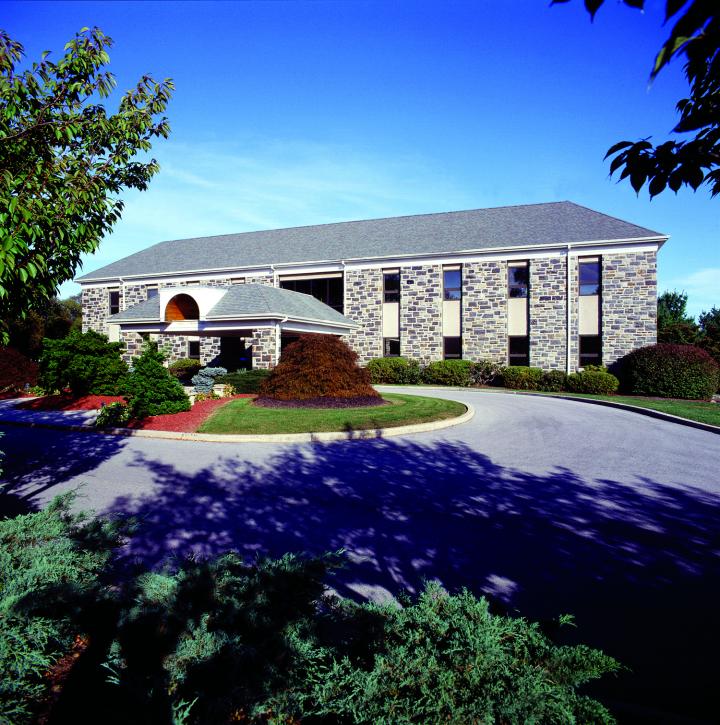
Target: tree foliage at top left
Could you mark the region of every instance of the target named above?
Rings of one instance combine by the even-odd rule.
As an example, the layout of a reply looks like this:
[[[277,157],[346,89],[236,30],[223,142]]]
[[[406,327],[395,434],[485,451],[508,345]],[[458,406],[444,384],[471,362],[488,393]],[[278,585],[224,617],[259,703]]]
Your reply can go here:
[[[123,203],[119,196],[126,189],[145,190],[159,167],[155,159],[137,158],[150,150],[154,137],[168,138],[170,128],[164,114],[174,86],[170,78],[158,83],[148,74],[121,97],[116,114],[109,113],[100,101],[109,97],[116,84],[113,74],[106,70],[112,40],[97,28],[83,29],[65,46],[63,56],[55,63],[45,51],[41,60],[23,71],[20,66],[24,53],[22,45],[0,29],[0,336],[6,335],[5,324],[54,296],[58,285],[72,278],[84,253],[92,253],[122,215]]]

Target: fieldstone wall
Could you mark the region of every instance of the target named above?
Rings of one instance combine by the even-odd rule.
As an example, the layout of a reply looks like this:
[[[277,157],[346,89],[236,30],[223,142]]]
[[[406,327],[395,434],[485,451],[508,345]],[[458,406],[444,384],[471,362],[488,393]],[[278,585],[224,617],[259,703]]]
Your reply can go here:
[[[215,367],[219,366],[219,359],[221,347],[221,342],[220,337],[200,337],[200,360],[203,366]]]
[[[258,328],[251,339],[252,347],[252,363],[254,369],[268,369],[273,367],[277,364],[279,355],[277,334],[275,328]]]
[[[579,366],[579,263],[577,255],[569,257],[570,271],[570,289],[569,293],[570,315],[570,372],[576,372]]]
[[[107,334],[107,325],[106,320],[109,315],[109,296],[107,288],[82,288],[82,329],[83,333],[93,330],[102,334]]]
[[[400,306],[400,334],[401,354],[418,360],[422,366],[431,362],[443,359],[442,318],[442,269],[440,265],[419,265],[400,268],[401,285]]]
[[[507,263],[502,261],[467,263],[463,265],[462,316],[463,358],[470,360],[490,359],[502,364],[507,364]]]
[[[565,370],[566,366],[566,335],[567,315],[566,278],[567,270],[565,257],[552,257],[531,260],[529,264],[530,269],[529,282],[529,325],[530,365],[548,370],[553,369]]]
[[[121,331],[120,334],[120,341],[124,344],[124,349],[122,356],[126,363],[130,364],[133,357],[137,356],[141,353],[144,342],[143,338],[140,334],[135,332]]]
[[[166,357],[166,363],[169,364],[181,358],[187,358],[188,354],[188,337],[184,336],[160,334],[158,336],[158,345],[159,349]]]
[[[139,303],[147,300],[147,285],[123,285],[121,292],[120,309],[123,311]]]
[[[638,253],[608,254],[602,256],[602,362],[609,366],[634,349],[656,343],[657,322],[656,252],[640,252]]]
[[[344,279],[344,303],[345,315],[361,326],[358,330],[351,331],[344,339],[359,356],[359,363],[363,365],[373,358],[383,356],[382,338],[383,273],[381,269],[365,269],[363,270],[347,270]]]

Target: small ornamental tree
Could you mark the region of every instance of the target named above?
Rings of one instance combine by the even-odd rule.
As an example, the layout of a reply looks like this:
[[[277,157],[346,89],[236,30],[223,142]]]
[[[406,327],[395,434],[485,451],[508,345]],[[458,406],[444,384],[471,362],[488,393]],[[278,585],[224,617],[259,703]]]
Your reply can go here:
[[[22,390],[26,384],[31,385],[35,385],[37,381],[38,370],[38,366],[19,352],[11,348],[4,347],[0,347],[0,393],[11,391],[13,392]]]
[[[189,399],[180,382],[170,374],[163,364],[165,357],[160,353],[156,342],[148,341],[144,346],[141,355],[133,359],[133,369],[127,378],[126,389],[131,414],[138,419],[153,415],[169,414],[190,410]]]
[[[365,405],[382,402],[381,396],[370,386],[370,373],[357,365],[358,355],[336,335],[303,335],[284,351],[279,363],[260,387],[260,398],[284,401],[308,401],[329,402],[342,400],[350,404]]]
[[[127,366],[120,356],[123,347],[122,343],[111,343],[106,336],[93,331],[83,333],[75,331],[63,339],[57,340],[44,339],[43,350],[39,360],[40,374],[39,383],[46,391],[63,390],[68,386],[74,395],[96,394],[101,395],[116,395],[122,393]]]

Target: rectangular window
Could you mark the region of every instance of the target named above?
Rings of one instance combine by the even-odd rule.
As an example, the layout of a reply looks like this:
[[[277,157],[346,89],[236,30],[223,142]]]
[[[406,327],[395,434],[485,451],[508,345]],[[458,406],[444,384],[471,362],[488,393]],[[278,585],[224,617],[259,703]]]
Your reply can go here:
[[[200,341],[188,341],[187,354],[187,358],[200,360]]]
[[[383,343],[384,357],[391,357],[400,356],[400,338],[384,338]]]
[[[462,274],[460,269],[451,269],[443,269],[443,279],[444,299],[450,301],[461,300],[462,294]]]
[[[344,285],[342,276],[339,274],[327,277],[321,277],[317,276],[302,278],[280,279],[280,287],[286,289],[312,296],[336,310],[342,314],[344,309],[343,290]]]
[[[120,290],[109,290],[108,296],[109,306],[109,314],[111,315],[116,314],[120,312]]]
[[[529,336],[510,336],[508,339],[508,355],[509,365],[522,366],[529,366]]]
[[[528,298],[529,276],[529,271],[527,263],[522,265],[514,265],[508,266],[508,298]]]
[[[235,277],[237,278],[232,278],[230,279],[230,283],[231,285],[244,284],[245,282],[245,278],[243,277]]]
[[[581,335],[579,339],[579,366],[584,367],[588,365],[602,365],[602,352],[601,337],[598,335]]]
[[[443,337],[444,351],[444,359],[460,359],[462,356],[462,337]]]
[[[385,271],[383,276],[384,278],[384,296],[383,298],[385,303],[400,302],[400,274],[399,270],[394,270],[390,271]]]
[[[579,292],[581,296],[600,295],[601,278],[600,259],[581,259],[579,262]]]
[[[149,286],[146,288],[146,292],[147,298],[148,300],[158,296],[159,292],[158,287],[156,286]]]

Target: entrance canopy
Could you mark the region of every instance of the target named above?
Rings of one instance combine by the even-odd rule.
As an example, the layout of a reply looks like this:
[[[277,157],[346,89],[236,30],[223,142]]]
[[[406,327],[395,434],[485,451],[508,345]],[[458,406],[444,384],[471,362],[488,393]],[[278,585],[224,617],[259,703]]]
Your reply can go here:
[[[119,325],[121,331],[202,336],[217,336],[228,334],[251,336],[254,329],[268,327],[295,334],[316,333],[343,335],[360,326],[322,302],[309,295],[279,288],[256,284],[240,284],[227,287],[185,286],[160,288],[158,295],[109,317],[107,323]]]

